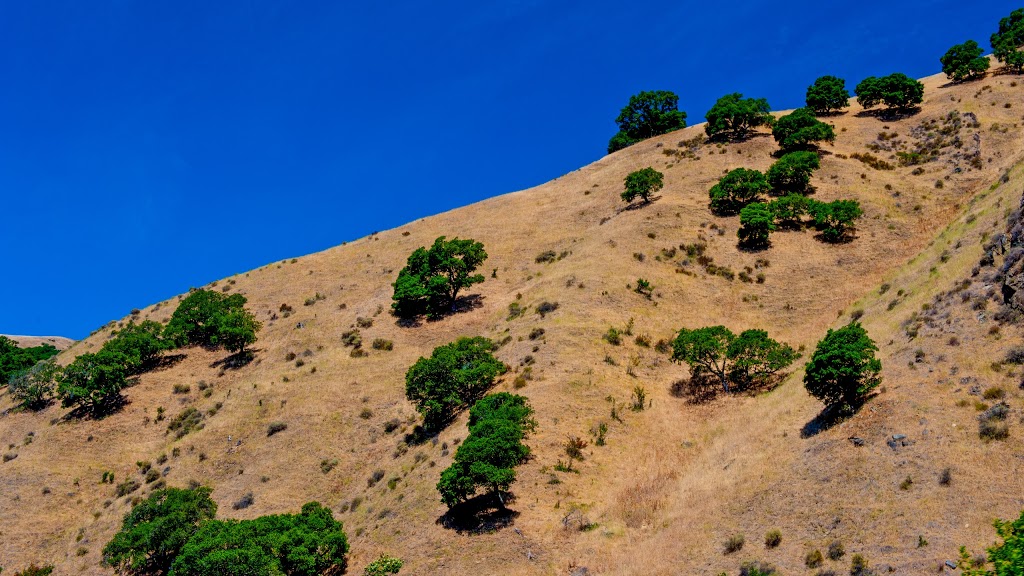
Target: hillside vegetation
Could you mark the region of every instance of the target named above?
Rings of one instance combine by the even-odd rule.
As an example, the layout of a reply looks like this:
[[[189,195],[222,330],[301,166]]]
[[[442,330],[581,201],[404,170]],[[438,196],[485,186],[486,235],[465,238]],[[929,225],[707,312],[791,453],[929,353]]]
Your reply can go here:
[[[920,109],[888,116],[858,106],[819,119],[832,126],[835,142],[819,141],[820,163],[805,193],[820,204],[855,199],[864,214],[837,239],[821,228],[776,226],[766,247],[737,246],[741,215],[712,214],[708,192],[730,169],[770,170],[780,150],[769,129],[755,125],[743,137],[715,139],[700,124],[633,142],[603,159],[546,184],[427,218],[311,255],[285,260],[210,283],[204,289],[240,296],[262,327],[245,363],[223,348],[192,346],[185,338],[121,392],[125,402],[107,415],[76,414],[54,402],[41,411],[17,410],[9,395],[0,396],[0,563],[12,572],[34,563],[55,565],[54,574],[111,574],[100,556],[136,500],[159,486],[208,485],[220,521],[297,513],[314,500],[329,508],[347,533],[349,573],[356,573],[385,554],[403,559],[402,574],[734,574],[746,561],[768,561],[785,574],[806,574],[818,551],[822,568],[846,573],[858,553],[879,573],[932,574],[963,545],[980,552],[995,539],[992,520],[1016,518],[1024,506],[1023,435],[1020,330],[1004,307],[1003,264],[1014,252],[999,242],[1024,193],[1021,77],[994,73],[974,81],[950,84],[944,76],[926,77]],[[457,449],[487,432],[465,409],[435,432],[423,433],[418,407],[406,399],[406,372],[417,360],[464,336],[495,342],[494,391],[523,396],[526,453],[506,496],[508,509],[453,516],[436,488],[444,470],[467,471]],[[776,376],[733,393],[694,386],[686,364],[672,361],[672,342],[680,330],[719,325],[735,334],[761,328],[802,356]],[[857,319],[878,346],[882,381],[855,415],[835,419],[803,387],[803,366],[826,331]],[[396,279],[416,250],[441,237],[477,240],[486,250],[478,281],[451,295],[456,311],[436,318],[392,315]],[[99,349],[131,321],[168,323],[184,295],[111,322],[56,357],[63,366]],[[1007,441],[982,438],[977,419],[1002,401],[1009,407]],[[664,176],[638,202],[622,202],[626,176],[649,166]],[[450,503],[466,495],[449,485]]]

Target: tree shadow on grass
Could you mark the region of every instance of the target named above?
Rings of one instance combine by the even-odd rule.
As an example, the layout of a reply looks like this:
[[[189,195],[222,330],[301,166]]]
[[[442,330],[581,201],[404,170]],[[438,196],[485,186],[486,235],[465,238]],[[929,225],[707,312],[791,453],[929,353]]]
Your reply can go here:
[[[119,393],[97,406],[78,406],[59,419],[59,422],[64,423],[80,420],[90,419],[93,420],[101,420],[120,411],[129,404],[128,398]],[[137,380],[132,380],[125,388],[136,385]]]
[[[921,106],[915,106],[910,108],[886,109],[875,109],[863,110],[856,113],[855,116],[859,118],[873,117],[883,121],[896,121],[911,117],[921,112]]]
[[[419,314],[409,317],[396,317],[396,326],[403,328],[414,328],[422,326],[424,321],[429,322],[438,322],[455,315],[470,312],[483,307],[485,297],[478,294],[469,295],[458,297],[450,309],[443,314],[432,318],[428,318],[423,314]]]
[[[142,372],[151,372],[165,370],[170,368],[176,365],[185,359],[188,356],[184,353],[180,354],[162,355],[143,366]]]
[[[853,416],[872,398],[878,394],[873,393],[861,399],[851,406],[834,405],[825,407],[822,411],[809,421],[801,428],[800,437],[805,439],[813,437],[820,433],[828,430],[844,422]]]
[[[652,196],[648,201],[642,201],[638,203],[630,203],[616,212],[616,214],[628,211],[633,211],[642,209],[650,205],[654,202],[662,198],[662,194],[657,196]]]
[[[210,364],[211,369],[220,367],[223,370],[237,370],[251,363],[255,357],[256,350],[243,350],[216,361]]]
[[[468,534],[472,535],[490,533],[513,525],[515,520],[521,513],[504,507],[495,493],[488,493],[470,499],[451,508],[437,519],[436,523],[447,529],[453,530],[460,534]],[[511,493],[504,493],[505,505],[515,501],[515,497]]]

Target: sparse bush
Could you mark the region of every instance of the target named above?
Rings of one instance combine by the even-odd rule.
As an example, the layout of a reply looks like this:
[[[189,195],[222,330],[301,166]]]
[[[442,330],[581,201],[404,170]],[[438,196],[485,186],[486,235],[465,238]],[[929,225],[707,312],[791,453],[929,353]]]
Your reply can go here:
[[[398,574],[403,565],[403,561],[399,559],[382,554],[378,559],[368,564],[364,570],[364,576],[386,576],[394,574]]]
[[[842,558],[845,554],[845,550],[841,541],[835,540],[830,543],[827,550],[827,555],[830,560],[836,561]]]
[[[372,344],[372,348],[376,350],[387,351],[393,350],[394,345],[392,341],[381,338],[375,338]]]
[[[819,567],[823,564],[824,560],[822,553],[818,550],[814,550],[807,553],[805,557],[805,566],[808,568],[815,568]]]
[[[737,552],[743,548],[745,541],[743,534],[738,534],[729,537],[723,544],[723,553],[727,555]]]
[[[536,327],[529,332],[528,338],[531,340],[536,340],[542,337],[545,333],[545,329],[540,327]]]
[[[333,470],[337,466],[339,462],[337,459],[323,459],[320,464],[320,468],[322,473],[326,474]]]
[[[287,424],[283,422],[274,422],[269,424],[267,428],[267,436],[269,437],[281,432],[287,429]]]
[[[544,301],[536,307],[536,313],[540,315],[543,319],[548,314],[553,312],[558,309],[559,305],[557,302]]]
[[[118,484],[115,489],[115,497],[123,497],[139,489],[141,485],[137,480],[130,478]]]
[[[765,538],[765,548],[774,548],[780,545],[782,538],[781,531],[775,529],[770,531],[766,533]]]
[[[557,261],[557,255],[555,251],[551,250],[548,250],[535,257],[535,262],[539,264],[540,263],[551,263]]]
[[[204,426],[203,422],[204,418],[203,414],[194,407],[188,407],[177,416],[169,422],[167,429],[168,433],[174,432],[175,439],[179,439],[192,432],[192,431],[201,430]]]
[[[756,561],[750,561],[742,564],[740,568],[739,576],[777,576],[778,574],[777,569],[772,565],[764,562]]]
[[[614,327],[609,327],[608,331],[601,337],[611,345],[617,346],[621,344],[621,334],[620,330]]]
[[[851,558],[851,565],[850,572],[851,576],[868,576],[870,572],[866,558],[862,555],[856,552]]]

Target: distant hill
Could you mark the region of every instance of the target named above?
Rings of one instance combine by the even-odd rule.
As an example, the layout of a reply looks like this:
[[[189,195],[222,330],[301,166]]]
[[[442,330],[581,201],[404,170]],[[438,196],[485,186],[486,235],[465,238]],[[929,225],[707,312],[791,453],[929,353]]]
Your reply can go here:
[[[44,344],[49,344],[60,350],[65,350],[71,347],[77,341],[68,338],[57,336],[32,336],[10,335],[2,335],[14,341],[21,347],[32,347]]]
[[[55,574],[110,574],[100,555],[135,498],[150,491],[137,463],[154,463],[168,486],[209,485],[224,519],[297,511],[308,500],[322,501],[343,521],[352,545],[350,575],[384,552],[406,560],[401,574],[735,574],[744,560],[770,561],[784,574],[806,574],[805,556],[841,541],[846,555],[822,567],[848,574],[851,554],[862,553],[878,573],[932,574],[963,545],[979,551],[995,539],[992,518],[1016,518],[1024,506],[1024,394],[1021,367],[1002,360],[1022,339],[1021,327],[993,319],[1004,303],[999,268],[1005,255],[990,246],[1020,206],[1024,180],[1020,77],[996,74],[974,82],[950,85],[942,75],[925,78],[925,101],[917,113],[889,121],[856,106],[824,120],[835,125],[836,142],[823,147],[813,197],[819,200],[858,199],[865,212],[850,243],[825,244],[810,231],[776,231],[767,250],[754,253],[737,248],[738,217],[715,217],[708,208],[708,189],[730,168],[768,169],[778,148],[767,131],[735,143],[707,143],[702,124],[640,142],[548,183],[422,219],[308,256],[277,262],[209,284],[206,289],[242,294],[264,326],[247,367],[225,367],[226,351],[187,348],[126,390],[127,405],[103,420],[73,419],[57,404],[37,413],[13,411],[9,396],[0,396],[0,559],[11,573],[33,562],[56,564]],[[527,441],[535,456],[517,471],[510,525],[458,530],[445,523],[435,483],[468,431],[464,414],[433,440],[409,446],[404,439],[419,419],[404,393],[406,369],[437,346],[475,334],[504,343],[495,355],[512,368],[495,389],[526,395],[536,410],[537,430]],[[776,389],[695,403],[676,394],[689,372],[654,347],[681,329],[716,324],[735,330],[760,327],[805,355]],[[401,326],[389,313],[393,282],[411,252],[442,235],[481,240],[489,256],[461,311],[441,320]],[[804,391],[802,366],[825,331],[858,317],[881,349],[883,387],[855,417],[830,428],[820,421],[821,405]],[[665,186],[650,205],[628,210],[619,197],[626,174],[649,165],[664,173]],[[999,397],[1011,405],[1010,439],[986,441],[978,435],[978,416]],[[101,347],[124,320],[106,325],[59,356],[62,363]],[[589,442],[573,473],[555,470],[570,435]],[[197,409],[203,426],[177,440],[167,424],[190,408]],[[135,318],[167,322],[180,298],[142,307]],[[927,148],[931,161],[903,166],[895,152]],[[353,355],[341,333],[359,328],[366,355]],[[611,327],[629,330],[618,347],[601,338]],[[627,406],[639,386],[650,403],[635,411]],[[704,265],[685,253],[691,244],[706,244]],[[131,478],[143,487],[120,497],[115,486]],[[743,534],[743,549],[725,555],[724,542]],[[650,299],[632,289],[641,277],[653,286]],[[766,549],[764,536],[779,529],[782,543]],[[390,340],[394,349],[371,349],[374,339]],[[594,442],[601,424],[607,429],[605,446]],[[535,311],[545,302],[559,305],[544,316]],[[252,506],[232,507],[251,492]],[[288,427],[268,437],[271,422]],[[115,484],[100,483],[112,471]]]

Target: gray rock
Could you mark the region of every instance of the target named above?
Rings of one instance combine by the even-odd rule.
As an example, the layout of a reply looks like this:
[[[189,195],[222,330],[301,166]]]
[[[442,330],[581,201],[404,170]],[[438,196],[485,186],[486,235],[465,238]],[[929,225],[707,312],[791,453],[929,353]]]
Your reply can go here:
[[[859,446],[864,446],[865,442],[866,441],[862,438],[858,437],[850,437],[849,440],[856,446],[861,447]]]
[[[902,434],[893,434],[892,437],[893,440],[897,441],[906,439],[906,435]]]

